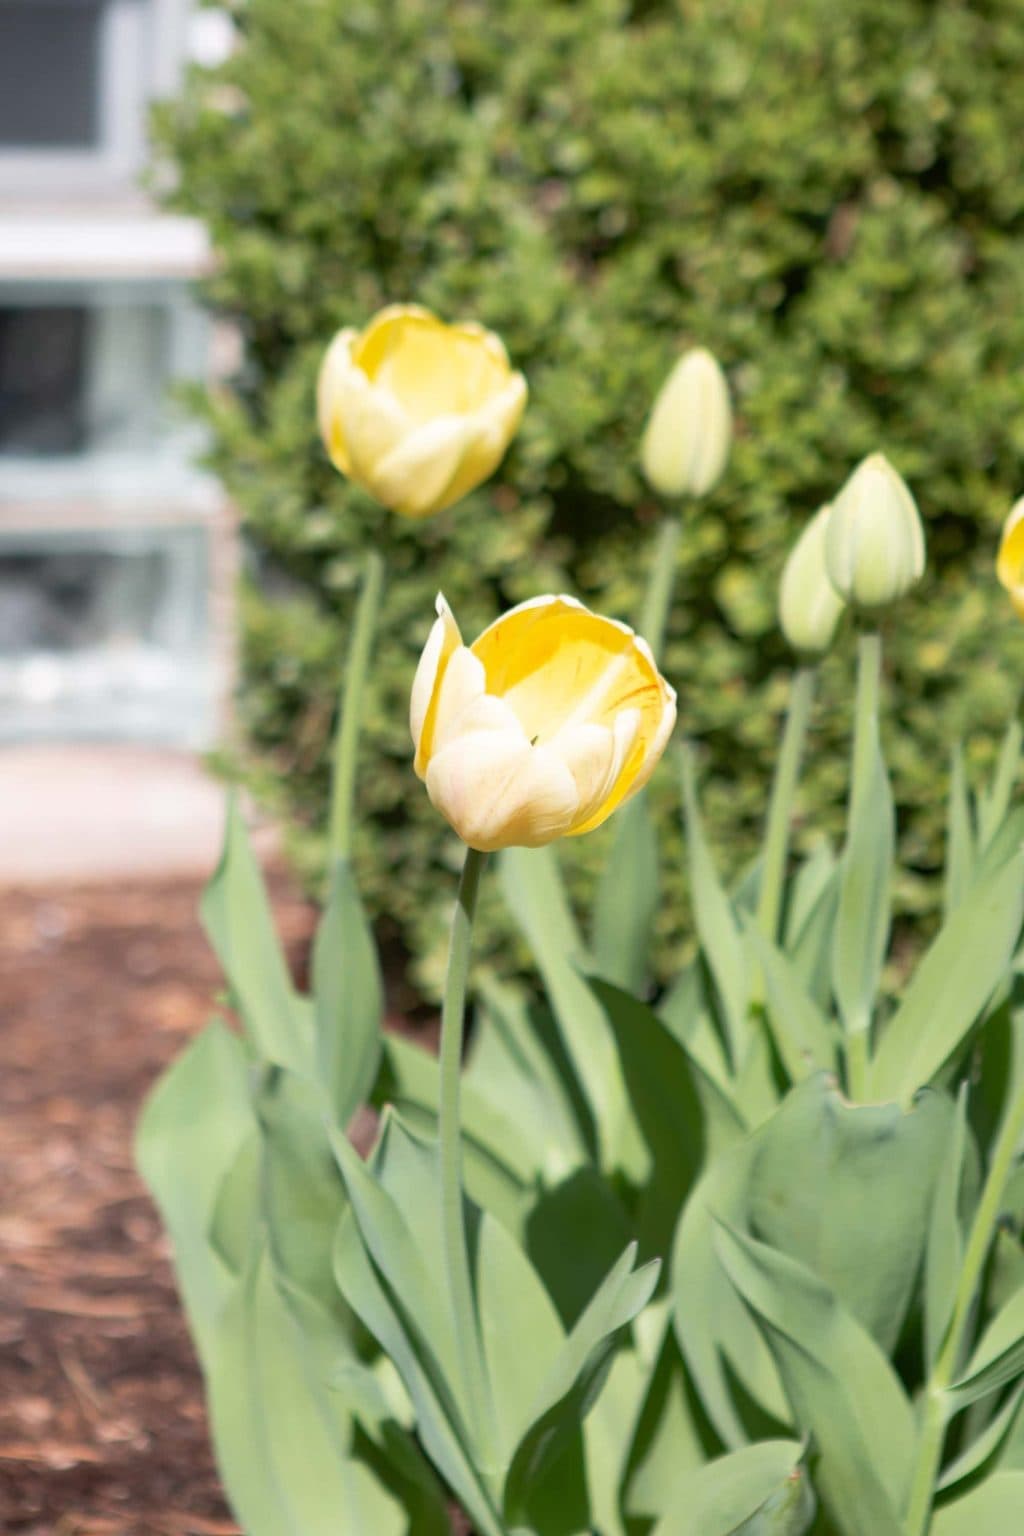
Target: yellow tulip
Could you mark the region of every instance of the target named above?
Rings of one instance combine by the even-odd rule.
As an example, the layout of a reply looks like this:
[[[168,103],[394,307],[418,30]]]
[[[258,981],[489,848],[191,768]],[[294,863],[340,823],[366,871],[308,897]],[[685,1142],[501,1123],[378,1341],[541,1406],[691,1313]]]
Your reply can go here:
[[[1003,529],[997,560],[997,575],[1000,582],[1010,595],[1015,610],[1020,617],[1024,618],[1024,496],[1013,507]]]
[[[648,646],[625,625],[593,614],[569,596],[544,596],[510,609],[466,648],[451,610],[439,595],[436,620],[422,655],[412,690],[410,717],[417,775],[425,782],[430,800],[471,848],[486,852],[510,846],[537,846],[594,829],[646,784],[668,742],[676,716],[676,695],[660,674]]]
[[[519,425],[527,397],[524,375],[512,370],[502,340],[473,322],[447,325],[419,305],[394,305],[380,311],[362,332],[345,328],[336,335],[323,359],[318,382],[318,420],[324,443],[335,467],[386,506],[414,519],[439,511],[458,501],[495,471]]]

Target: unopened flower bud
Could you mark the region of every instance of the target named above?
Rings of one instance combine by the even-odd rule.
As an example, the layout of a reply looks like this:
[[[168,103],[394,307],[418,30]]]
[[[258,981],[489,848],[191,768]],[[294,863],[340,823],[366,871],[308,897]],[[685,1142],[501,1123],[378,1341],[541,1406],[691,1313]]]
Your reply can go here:
[[[704,348],[694,349],[681,356],[658,394],[642,442],[642,460],[645,476],[654,489],[665,495],[702,497],[720,477],[727,459],[731,440],[732,416],[727,382],[717,360]]]
[[[900,598],[921,578],[925,565],[925,538],[919,513],[910,490],[883,455],[875,453],[862,461],[837,496],[827,523],[825,550],[828,577],[839,594],[850,604],[863,609],[878,609]]]
[[[828,521],[832,511],[831,505],[824,505],[806,526],[790,553],[783,571],[779,592],[779,619],[786,640],[796,652],[806,655],[823,655],[830,646],[845,605],[830,581],[826,570],[825,547]]]
[[[1014,504],[1003,528],[997,560],[997,577],[1001,584],[1008,592],[1015,610],[1020,617],[1024,618],[1024,496]]]

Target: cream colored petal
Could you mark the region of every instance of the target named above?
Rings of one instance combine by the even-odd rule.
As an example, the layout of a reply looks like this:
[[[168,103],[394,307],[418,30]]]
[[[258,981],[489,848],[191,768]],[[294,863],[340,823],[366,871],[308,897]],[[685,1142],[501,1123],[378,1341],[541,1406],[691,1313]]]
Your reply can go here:
[[[317,384],[317,411],[320,434],[331,459],[344,474],[349,474],[351,466],[340,417],[336,405],[341,382],[354,370],[351,353],[358,333],[353,328],[345,328],[338,332],[327,349],[320,368]]]
[[[490,477],[497,468],[518,428],[527,400],[527,386],[523,375],[515,373],[503,390],[488,401],[469,418],[470,432],[462,460],[439,505],[438,510],[453,505]]]
[[[531,748],[520,731],[480,731],[458,737],[430,761],[425,781],[431,801],[469,846],[487,852],[510,846],[540,846],[564,835],[578,810],[578,796],[571,772],[551,749]]]
[[[404,515],[412,517],[426,516],[444,504],[444,497],[460,466],[472,433],[470,422],[464,417],[444,416],[415,429],[375,465],[367,484],[379,501]]]
[[[432,628],[416,671],[410,699],[410,728],[415,748],[414,768],[422,780],[433,744],[440,686],[451,658],[461,645],[461,635],[453,615],[442,594],[438,594],[436,601],[437,618]]]
[[[556,737],[551,744],[570,768],[576,782],[580,803],[574,825],[587,823],[602,809],[623,769],[635,743],[642,722],[639,710],[624,710],[616,718],[612,727],[591,725],[578,726]]]
[[[478,703],[485,694],[485,674],[481,664],[468,648],[460,646],[452,655],[438,694],[432,753],[436,754],[449,744],[455,732],[459,730],[462,717],[471,706]]]
[[[354,366],[338,373],[333,390],[333,417],[340,425],[351,467],[349,472],[354,479],[375,494],[375,480],[378,466],[399,448],[413,430],[400,404],[391,393],[370,383],[360,369]]]

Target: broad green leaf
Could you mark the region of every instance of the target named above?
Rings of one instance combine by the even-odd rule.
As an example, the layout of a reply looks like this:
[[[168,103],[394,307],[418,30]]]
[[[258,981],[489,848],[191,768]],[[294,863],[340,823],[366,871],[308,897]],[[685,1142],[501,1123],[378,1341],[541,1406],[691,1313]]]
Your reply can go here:
[[[701,1410],[672,1328],[667,1329],[649,1381],[647,1392],[631,1440],[624,1496],[625,1509],[629,1516],[656,1520],[671,1509],[671,1492],[682,1471],[698,1468],[717,1452],[717,1441]]]
[[[223,1180],[255,1126],[249,1086],[249,1065],[242,1040],[217,1020],[192,1041],[158,1081],[144,1105],[136,1135],[134,1158],[158,1207],[172,1242],[177,1278],[200,1358],[207,1360],[221,1310],[233,1287],[232,1273],[210,1243],[209,1234]]]
[[[648,977],[649,958],[660,897],[658,841],[646,794],[639,794],[620,810],[615,819],[614,840],[595,895],[592,947],[596,974],[628,991],[641,992]]]
[[[583,1423],[583,1443],[592,1527],[604,1536],[628,1536],[622,1505],[623,1487],[633,1428],[640,1412],[649,1381],[648,1369],[635,1349],[623,1347],[614,1354],[611,1367],[598,1398]]]
[[[908,1100],[916,1089],[931,1080],[957,1051],[1004,977],[1019,936],[1024,915],[1024,857],[1019,853],[979,880],[942,928],[918,966],[897,1011],[889,1023],[876,1052],[871,1072],[874,1096]]]
[[[839,898],[832,943],[832,986],[846,1033],[866,1032],[870,1027],[888,943],[891,909],[890,897],[895,837],[895,822],[891,788],[877,735],[873,745],[870,779],[864,794],[858,798],[853,811],[848,839],[840,861]]]
[[[1014,718],[1010,722],[1004,737],[992,782],[988,790],[979,797],[978,814],[978,844],[982,853],[987,849],[1006,817],[1015,785],[1019,774],[1024,733],[1018,720]]]
[[[712,982],[705,977],[705,968],[698,959],[685,967],[657,1005],[656,1012],[708,1077],[712,1079],[726,1096],[732,1096],[734,1087],[723,1041],[713,1020],[709,990]]]
[[[649,1156],[640,1205],[639,1229],[642,1254],[654,1255],[669,1250],[681,1206],[700,1173],[707,1145],[739,1140],[745,1126],[727,1098],[688,1056],[683,1046],[646,1005],[607,983],[596,981],[591,986],[615,1038],[622,1073]],[[709,1129],[705,1121],[712,1116],[717,1123]]]
[[[217,1195],[209,1231],[210,1243],[233,1274],[239,1275],[245,1270],[260,1224],[260,1183],[261,1145],[258,1127],[256,1125],[242,1143],[222,1182]]]
[[[510,848],[502,854],[500,864],[501,881],[507,905],[531,947],[567,1051],[594,1118],[602,1166],[633,1171],[642,1159],[642,1150],[617,1064],[614,1044],[603,1017],[578,966],[586,965],[587,957],[564,892],[553,848]]]
[[[816,1504],[803,1462],[804,1446],[790,1440],[767,1440],[746,1447],[696,1468],[683,1471],[673,1486],[670,1510],[654,1529],[654,1536],[750,1536],[804,1536],[814,1519]]]
[[[964,1496],[935,1510],[928,1536],[1014,1536],[1021,1528],[1022,1512],[1024,1508],[1024,1471],[998,1471],[980,1483]]]
[[[1022,1380],[981,1433],[957,1458],[944,1469],[937,1485],[939,1491],[943,1491],[970,1477],[988,1463],[998,1460],[1000,1451],[1022,1420],[1021,1410],[1024,1405],[1024,1380]]]
[[[489,1099],[483,1098],[478,1086],[465,1077],[461,1095],[464,1172],[468,1194],[473,1201],[497,1215],[511,1230],[519,1230],[527,1210],[532,1183],[540,1174],[543,1148],[536,1136],[531,1143],[525,1127]],[[401,1114],[403,1121],[422,1137],[433,1138],[437,1135],[437,1110],[440,1081],[439,1063],[436,1055],[396,1035],[388,1035],[385,1044],[386,1071],[383,1082],[386,1098]]]
[[[688,860],[696,928],[720,999],[733,1069],[737,1070],[744,1057],[747,1033],[747,1012],[750,996],[747,958],[738,920],[728,895],[719,878],[705,835],[696,788],[694,759],[690,748],[684,746],[682,754],[682,779]]]
[[[974,838],[969,794],[967,788],[961,744],[957,742],[953,749],[947,817],[944,893],[944,913],[947,918],[961,903],[972,881],[974,861]]]
[[[305,1372],[297,1328],[274,1287],[268,1256],[256,1250],[246,1274],[225,1309],[207,1371],[212,1433],[222,1476],[233,1508],[249,1536],[363,1536],[370,1530],[382,1536],[411,1536],[410,1524],[401,1506],[367,1467],[353,1457],[351,1416]],[[440,1536],[442,1511],[438,1499],[430,1531]]]
[[[650,1300],[657,1281],[657,1261],[634,1271],[635,1245],[630,1246],[615,1265],[564,1342],[530,1410],[531,1424],[516,1450],[505,1481],[504,1504],[506,1519],[515,1524],[528,1508],[531,1485],[545,1477],[594,1404],[608,1374],[622,1332]]]
[[[961,1223],[961,1190],[966,1152],[967,1124],[967,1085],[964,1084],[958,1097],[956,1115],[951,1134],[943,1153],[934,1192],[926,1246],[925,1279],[925,1361],[929,1368],[933,1365],[941,1348],[950,1319],[962,1264],[964,1244]]]
[[[988,1326],[973,1353],[964,1373],[948,1390],[955,1411],[1019,1378],[1024,1372],[1024,1288],[1009,1299]]]
[[[790,954],[800,941],[801,935],[819,908],[822,898],[832,884],[837,868],[837,860],[828,839],[822,837],[814,845],[811,851],[796,870],[789,881],[785,906],[783,949]]]
[[[464,1080],[467,1091],[476,1090],[481,1099],[518,1125],[532,1143],[531,1162],[549,1182],[557,1182],[591,1159],[592,1123],[550,1016],[519,990],[484,977],[476,986],[480,1001]]]
[[[812,999],[824,1013],[832,1009],[833,1003],[831,968],[835,926],[840,890],[840,867],[834,864],[804,921],[791,934],[787,926],[785,949],[796,974]]]
[[[674,1324],[680,1347],[708,1416],[725,1446],[736,1450],[754,1437],[740,1412],[730,1379],[737,1378],[749,1398],[776,1421],[785,1424],[789,1412],[770,1353],[748,1311],[728,1281],[715,1244],[716,1221],[742,1226],[747,1220],[747,1191],[753,1142],[749,1140],[711,1161],[684,1206],[674,1241],[670,1287],[674,1305]]]
[[[779,948],[764,937],[753,924],[748,924],[746,936],[762,969],[767,993],[767,1020],[780,1058],[792,1082],[797,1083],[817,1071],[834,1069],[836,1054],[835,1036],[829,1022],[806,990],[791,960]]]
[[[232,998],[255,1050],[264,1059],[309,1074],[313,1063],[308,1014],[293,988],[277,936],[261,872],[255,858],[236,798],[229,798],[225,837],[220,863],[203,894],[200,909],[203,925],[228,981]]]
[[[912,1295],[924,1251],[937,1169],[950,1136],[953,1111],[948,1099],[935,1092],[923,1093],[907,1113],[894,1103],[855,1106],[845,1099],[822,1073],[793,1090],[776,1113],[753,1136],[746,1206],[751,1233],[810,1268],[887,1352],[894,1347]]]
[[[801,1431],[813,1437],[818,1458],[816,1480],[834,1522],[849,1536],[900,1536],[898,1513],[904,1506],[916,1440],[915,1417],[899,1380],[884,1354],[825,1284],[801,1263],[737,1232],[718,1227],[717,1248],[730,1279],[761,1328],[774,1357]]]
[[[312,980],[316,1026],[316,1054],[318,1071],[338,1126],[345,1128],[358,1108],[370,1098],[380,1062],[383,995],[377,951],[348,859],[338,860],[333,867],[328,902],[317,929],[312,956]]]
[[[593,1166],[581,1168],[560,1184],[538,1192],[525,1219],[523,1240],[531,1261],[543,1281],[566,1328],[576,1321],[599,1285],[634,1234],[634,1223],[619,1191]]]

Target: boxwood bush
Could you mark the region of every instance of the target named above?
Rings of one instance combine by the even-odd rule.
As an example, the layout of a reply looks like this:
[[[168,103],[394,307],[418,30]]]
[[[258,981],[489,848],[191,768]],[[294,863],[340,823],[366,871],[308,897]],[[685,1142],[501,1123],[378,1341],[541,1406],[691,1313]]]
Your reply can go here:
[[[418,959],[421,983],[436,983],[439,922],[451,899],[454,840],[412,779],[406,723],[408,684],[441,585],[469,634],[505,605],[542,590],[570,589],[612,615],[635,616],[659,508],[638,474],[638,435],[654,392],[682,344],[708,344],[727,367],[738,413],[735,452],[719,489],[688,521],[665,669],[679,688],[682,727],[704,750],[711,828],[728,867],[737,872],[753,845],[789,662],[774,621],[775,584],[793,534],[865,453],[881,447],[913,486],[927,524],[931,568],[921,596],[893,615],[888,636],[888,751],[905,805],[903,910],[912,916],[936,864],[946,741],[962,729],[984,757],[1015,699],[1024,667],[1024,639],[991,573],[998,527],[1021,483],[1024,440],[1024,37],[1019,0],[634,0],[234,0],[240,47],[221,67],[193,72],[180,99],[157,116],[158,172],[171,205],[207,221],[220,259],[208,301],[240,326],[246,352],[240,372],[195,402],[211,429],[211,459],[243,513],[252,560],[242,603],[241,760],[249,780],[304,828],[298,852],[314,877],[325,805],[327,748],[362,549],[382,548],[390,573],[366,752],[377,768],[362,783],[361,879],[369,901]],[[335,475],[316,440],[312,392],[319,357],[334,328],[407,298],[499,330],[533,391],[522,433],[496,480],[450,512],[418,525],[385,513]],[[852,687],[848,639],[826,665],[807,794],[827,817],[839,805],[841,702]],[[687,919],[673,874],[678,852],[665,832],[664,954],[686,935]],[[565,850],[580,890],[607,842]],[[663,769],[656,788],[669,828],[674,775]]]

